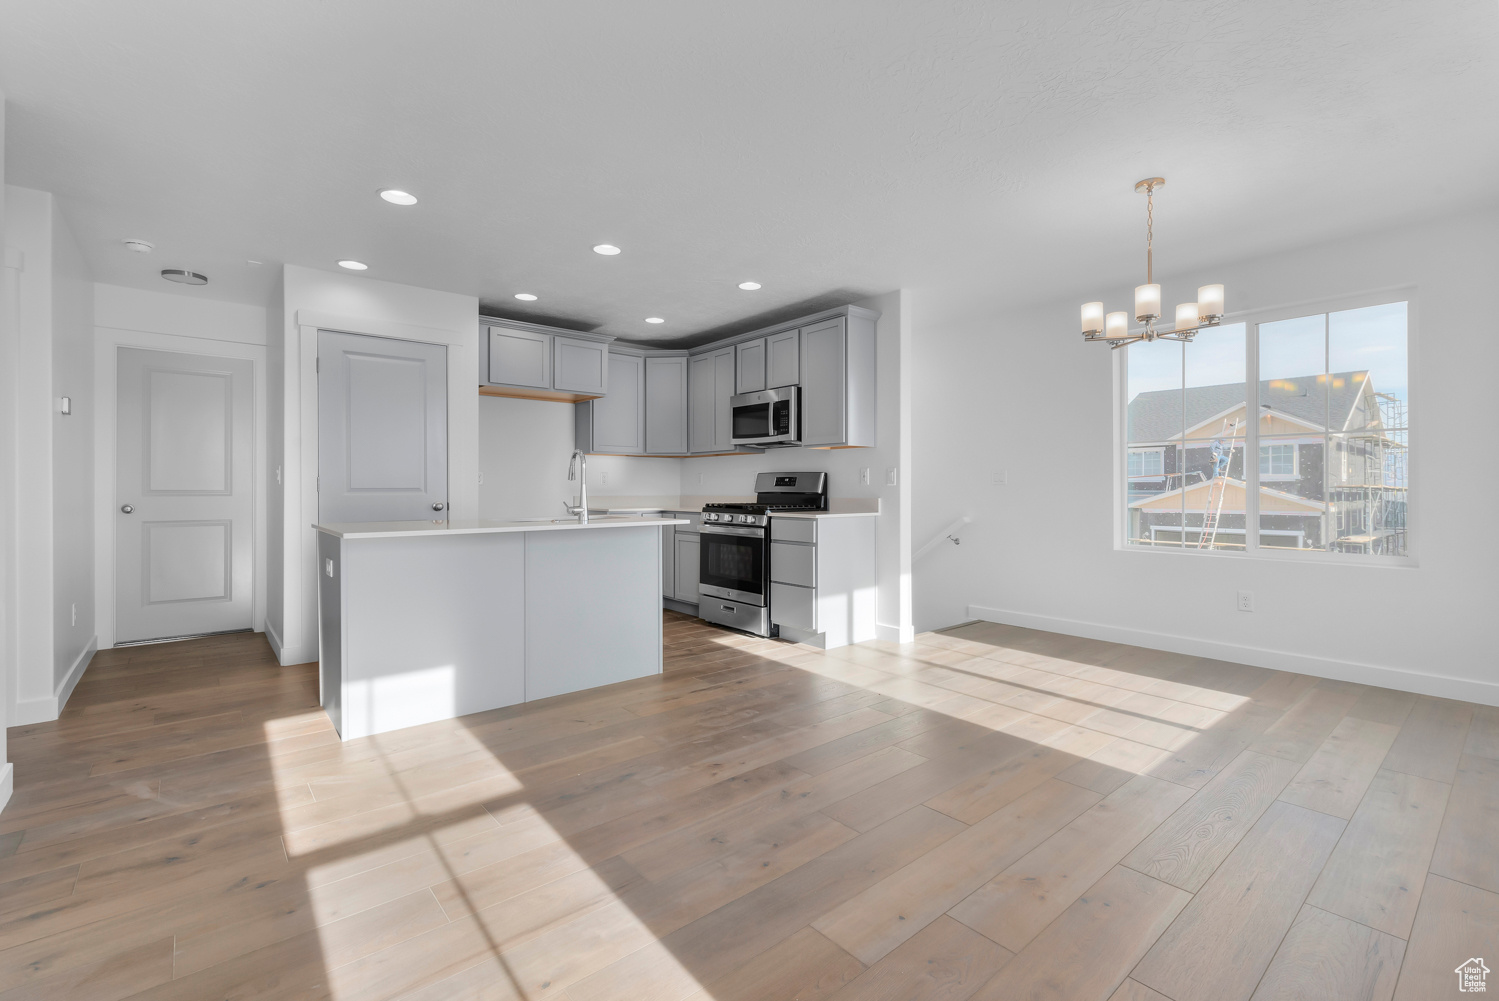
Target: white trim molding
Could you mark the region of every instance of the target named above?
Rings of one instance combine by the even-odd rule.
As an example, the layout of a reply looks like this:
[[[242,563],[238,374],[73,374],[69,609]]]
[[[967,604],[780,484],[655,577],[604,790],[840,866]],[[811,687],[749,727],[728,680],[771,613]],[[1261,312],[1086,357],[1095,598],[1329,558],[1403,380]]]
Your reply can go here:
[[[98,651],[98,640],[96,635],[75,660],[51,696],[18,700],[15,705],[15,717],[9,721],[9,725],[18,726],[50,721],[58,719],[74,689],[82,677],[92,657]]]
[[[4,809],[12,795],[14,786],[14,772],[12,763],[3,761],[0,765],[0,812]]]
[[[1325,679],[1350,682],[1437,697],[1499,706],[1499,683],[1420,672],[1271,649],[1241,645],[1024,612],[970,605],[966,608],[969,618],[1081,637],[1307,675]]]

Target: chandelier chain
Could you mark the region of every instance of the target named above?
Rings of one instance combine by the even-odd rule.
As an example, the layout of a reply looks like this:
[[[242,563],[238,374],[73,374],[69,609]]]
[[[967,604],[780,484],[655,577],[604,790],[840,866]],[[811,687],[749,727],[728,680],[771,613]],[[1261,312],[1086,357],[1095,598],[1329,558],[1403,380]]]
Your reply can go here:
[[[1147,187],[1147,284],[1153,284],[1153,183]]]

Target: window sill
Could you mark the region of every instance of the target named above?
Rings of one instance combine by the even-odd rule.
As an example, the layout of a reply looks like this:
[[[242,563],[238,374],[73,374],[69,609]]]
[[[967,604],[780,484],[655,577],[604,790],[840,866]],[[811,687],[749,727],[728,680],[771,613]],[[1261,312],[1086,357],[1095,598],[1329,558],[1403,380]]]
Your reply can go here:
[[[1390,569],[1415,569],[1420,566],[1415,556],[1392,556],[1331,553],[1317,550],[1254,551],[1208,550],[1161,546],[1136,546],[1115,544],[1115,552],[1147,554],[1177,558],[1246,560],[1285,564],[1318,565],[1340,567]]]

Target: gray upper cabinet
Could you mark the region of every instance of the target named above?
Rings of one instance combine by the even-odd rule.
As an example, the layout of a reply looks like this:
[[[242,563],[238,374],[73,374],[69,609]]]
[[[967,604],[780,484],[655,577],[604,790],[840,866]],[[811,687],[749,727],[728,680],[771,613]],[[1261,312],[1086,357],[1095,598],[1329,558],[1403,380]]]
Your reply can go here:
[[[761,338],[736,345],[736,393],[741,394],[761,391],[767,388],[766,339]]]
[[[778,388],[800,384],[800,330],[794,329],[769,336],[765,340],[765,367],[766,375],[764,388]]]
[[[638,355],[609,352],[607,360],[609,371],[608,381],[611,391],[606,397],[576,404],[576,446],[590,453],[641,454],[645,449],[645,391],[644,358]]]
[[[553,337],[554,355],[553,388],[557,390],[602,396],[607,393],[609,373],[609,355],[607,343],[557,335]]]
[[[730,346],[689,358],[689,451],[695,453],[734,452],[732,443],[731,400],[735,393],[736,375],[736,348]]]
[[[871,446],[875,444],[876,418],[875,319],[868,311],[853,312],[851,308],[847,315],[835,317],[800,328],[800,366],[802,443],[807,446]]]
[[[682,455],[688,451],[688,357],[681,356],[649,357],[644,358],[644,440],[646,454]]]
[[[689,438],[689,451],[695,453],[710,452],[714,450],[715,438],[716,391],[714,373],[716,363],[713,354],[703,354],[689,358],[689,409],[688,416]]]
[[[552,336],[545,333],[490,325],[488,329],[488,383],[547,389],[552,389]]]

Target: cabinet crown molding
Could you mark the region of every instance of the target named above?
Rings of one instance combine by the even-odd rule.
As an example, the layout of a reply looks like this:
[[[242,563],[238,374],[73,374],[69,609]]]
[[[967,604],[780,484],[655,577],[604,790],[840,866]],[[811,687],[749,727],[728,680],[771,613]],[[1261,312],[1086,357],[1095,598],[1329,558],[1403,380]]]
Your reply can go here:
[[[479,324],[485,326],[497,326],[576,339],[605,343],[613,343],[617,338],[611,335],[561,328],[505,318],[485,316],[481,314],[478,319]]]

